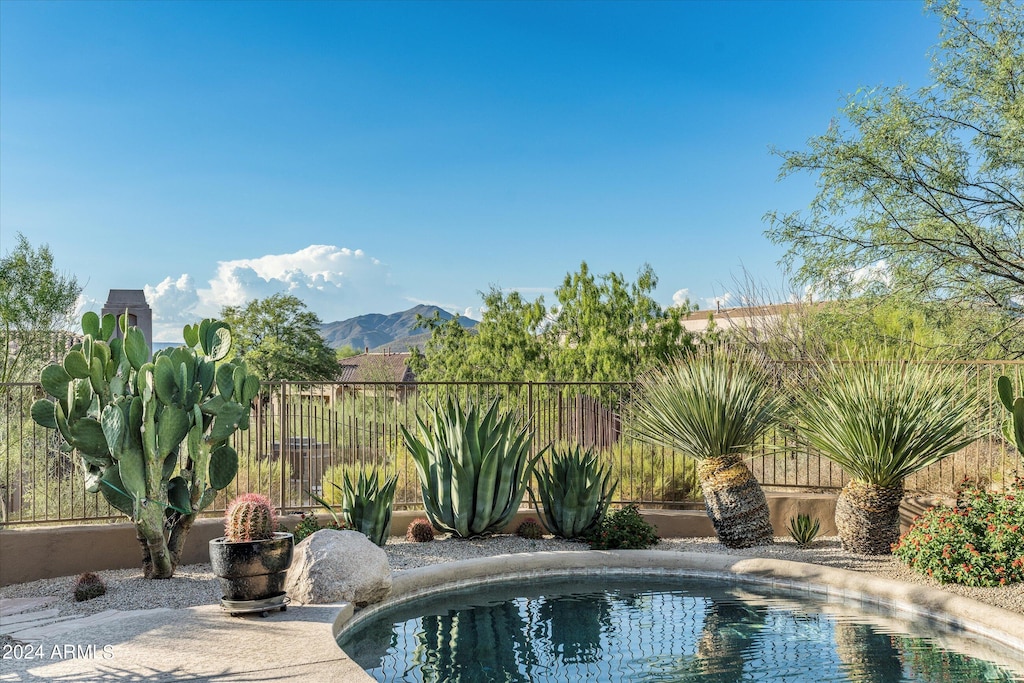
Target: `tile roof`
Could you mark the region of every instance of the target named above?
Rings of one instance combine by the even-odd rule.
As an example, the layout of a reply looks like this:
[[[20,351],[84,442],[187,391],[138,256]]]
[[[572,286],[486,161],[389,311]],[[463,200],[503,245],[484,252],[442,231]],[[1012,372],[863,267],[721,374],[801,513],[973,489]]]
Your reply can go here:
[[[366,353],[339,360],[340,369],[339,382],[410,382],[415,381],[415,376],[405,363],[412,355],[408,353]]]

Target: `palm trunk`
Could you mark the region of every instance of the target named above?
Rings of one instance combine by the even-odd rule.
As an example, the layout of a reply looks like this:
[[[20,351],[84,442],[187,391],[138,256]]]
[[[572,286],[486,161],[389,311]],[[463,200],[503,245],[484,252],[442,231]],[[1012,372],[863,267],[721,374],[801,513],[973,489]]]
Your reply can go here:
[[[882,487],[853,480],[843,488],[837,499],[835,520],[844,550],[867,555],[878,555],[891,554],[891,546],[898,541],[900,532],[899,508],[904,494],[903,482],[891,487]]]
[[[703,459],[699,464],[698,472],[707,513],[713,524],[720,542],[730,549],[772,544],[773,532],[765,495],[757,481],[737,454]]]
[[[880,683],[897,683],[906,680],[903,676],[903,666],[899,649],[895,646],[896,636],[875,632],[869,625],[848,623],[837,621],[835,625],[836,652],[842,664],[842,669],[851,681],[868,681]]]

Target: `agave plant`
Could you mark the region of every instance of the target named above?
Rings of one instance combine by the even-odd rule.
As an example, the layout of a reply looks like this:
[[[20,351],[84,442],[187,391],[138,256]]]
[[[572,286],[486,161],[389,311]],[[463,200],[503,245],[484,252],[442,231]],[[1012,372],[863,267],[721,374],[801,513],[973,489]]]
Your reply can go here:
[[[957,389],[955,370],[952,366],[882,362],[830,362],[818,366],[814,379],[802,391],[794,411],[796,426],[804,442],[840,466],[851,479],[837,498],[836,523],[844,549],[863,554],[888,554],[899,536],[899,508],[904,492],[904,479],[970,444],[981,434],[965,434],[965,429],[981,407],[978,394]]]
[[[330,503],[310,491],[310,496],[329,512],[338,527],[346,526],[367,536],[372,542],[381,547],[385,545],[390,534],[393,500],[398,478],[397,473],[381,484],[379,474],[375,469],[369,474],[361,468],[354,484],[347,469],[343,474],[343,485],[330,484],[341,491],[342,505],[342,514],[346,525],[341,524]]]
[[[774,391],[765,361],[753,351],[716,345],[701,350],[689,358],[647,373],[639,379],[637,396],[630,407],[630,430],[639,440],[678,451],[698,461],[698,473],[706,509],[721,543],[732,548],[770,544],[774,538],[766,498],[759,484],[743,461],[743,454],[776,424],[781,406],[778,394]]]
[[[435,527],[463,538],[497,532],[508,524],[519,508],[536,460],[544,451],[530,457],[532,434],[512,413],[500,414],[497,399],[483,412],[473,403],[467,412],[450,397],[445,403],[431,407],[429,425],[417,415],[419,437],[401,427],[403,437],[416,465],[427,516]]]
[[[800,548],[808,547],[814,541],[820,529],[820,523],[818,519],[806,514],[799,514],[795,517],[790,519],[788,527],[789,534]]]
[[[545,525],[552,534],[567,539],[585,537],[600,526],[618,483],[611,480],[611,468],[602,465],[591,448],[584,452],[578,446],[563,453],[553,451],[549,461],[541,463],[537,470],[538,491],[543,510],[538,512],[543,518]]]

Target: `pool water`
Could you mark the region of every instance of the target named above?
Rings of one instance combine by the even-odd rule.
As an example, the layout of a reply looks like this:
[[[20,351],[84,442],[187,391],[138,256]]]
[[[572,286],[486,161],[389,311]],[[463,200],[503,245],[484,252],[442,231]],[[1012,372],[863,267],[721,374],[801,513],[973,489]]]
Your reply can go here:
[[[342,633],[338,644],[376,680],[457,683],[557,681],[619,681],[729,683],[736,681],[772,681],[803,682],[848,681],[882,683],[921,681],[951,683],[1024,680],[1015,672],[961,651],[979,652],[1012,666],[1021,655],[960,635],[903,622],[879,609],[868,611],[832,603],[823,597],[708,579],[676,578],[669,579],[588,577],[583,579],[488,585],[418,600],[383,610]]]

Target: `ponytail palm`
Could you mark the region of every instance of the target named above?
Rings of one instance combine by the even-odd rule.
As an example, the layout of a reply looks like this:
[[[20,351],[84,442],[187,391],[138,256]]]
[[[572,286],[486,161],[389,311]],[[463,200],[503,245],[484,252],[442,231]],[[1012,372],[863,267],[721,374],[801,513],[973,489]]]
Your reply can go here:
[[[776,422],[781,407],[764,360],[753,351],[713,346],[670,366],[649,372],[639,380],[637,397],[631,407],[631,429],[634,437],[651,444],[663,446],[690,456],[699,462],[698,472],[707,511],[720,541],[728,547],[746,547],[771,543],[773,536],[766,499],[761,487],[743,462],[743,456]]]
[[[844,548],[864,554],[887,554],[899,535],[899,505],[902,500],[904,479],[970,444],[981,435],[966,433],[966,427],[980,409],[979,396],[959,386],[953,366],[880,362],[828,363],[819,367],[816,380],[804,389],[794,413],[802,440],[841,467],[852,478],[837,500],[836,522]]]

